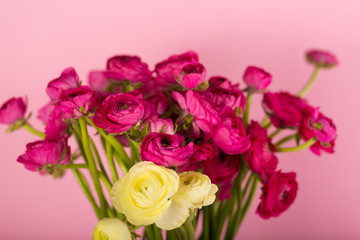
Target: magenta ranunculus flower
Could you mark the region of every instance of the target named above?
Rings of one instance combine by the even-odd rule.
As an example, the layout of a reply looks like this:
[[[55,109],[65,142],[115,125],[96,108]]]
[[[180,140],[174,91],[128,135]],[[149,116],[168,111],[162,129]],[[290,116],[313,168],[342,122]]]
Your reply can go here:
[[[209,79],[209,89],[232,89],[233,87],[232,83],[227,78],[220,76],[214,76]]]
[[[146,119],[149,114],[149,104],[142,98],[141,94],[137,91],[133,91],[131,92],[121,93],[109,95],[102,103],[97,109],[93,118],[94,124],[99,127],[105,129],[109,133],[121,133],[126,131],[130,129],[141,120]]]
[[[271,217],[276,217],[289,208],[289,207],[294,201],[296,197],[298,188],[298,184],[296,180],[296,175],[294,172],[284,173],[277,171],[271,177],[268,182],[263,184],[263,192],[261,196],[261,202],[257,208],[257,212],[262,218],[267,219]]]
[[[254,66],[248,66],[243,75],[243,79],[250,89],[259,90],[263,90],[270,84],[272,80],[272,76],[268,73],[262,69]]]
[[[109,85],[110,83],[104,71],[91,71],[89,74],[89,86],[91,90],[98,92],[104,92]]]
[[[107,60],[107,70],[105,73],[108,78],[119,81],[123,80],[127,80],[133,82],[147,82],[152,80],[152,74],[148,67],[147,63],[142,62],[140,58],[136,56],[122,55],[118,55],[120,56],[115,56]]]
[[[187,114],[191,115],[194,119],[193,124],[196,124],[195,128],[199,128],[204,132],[205,136],[204,136],[206,141],[212,136],[213,132],[213,128],[221,123],[221,118],[220,120],[217,110],[213,109],[210,103],[198,93],[192,90],[188,90],[184,95],[180,93],[172,91],[172,95],[179,105],[182,110]]]
[[[230,155],[240,154],[243,153],[249,149],[251,143],[248,136],[246,134],[246,130],[244,125],[240,118],[236,116],[234,111],[228,107],[225,107],[220,114],[223,123],[219,125],[215,128],[213,133],[212,140],[216,145],[226,153]]]
[[[191,160],[187,162],[183,165],[178,167],[178,171],[180,172],[187,171],[194,171],[205,164],[209,161],[211,161],[214,157],[218,155],[218,149],[213,143],[207,142],[203,142],[198,144],[194,145],[194,150],[193,154],[190,159]]]
[[[145,120],[142,125],[144,125],[148,124],[149,133],[150,132],[156,132],[160,133],[160,132],[168,134],[174,134],[174,126],[173,121],[169,118],[165,119],[157,117],[159,116],[153,115],[152,115]]]
[[[319,50],[311,50],[306,53],[306,57],[308,61],[309,62],[321,67],[326,68],[330,68],[336,65],[338,65],[338,62],[335,56],[332,54],[328,52]]]
[[[267,132],[265,128],[261,127],[258,122],[252,121],[248,128],[250,140],[251,142],[251,146],[248,151],[245,152],[243,156],[250,170],[256,173],[260,178],[262,182],[267,181],[272,175],[275,171],[278,163],[278,160],[274,153],[275,153],[275,146],[271,143],[271,139],[267,137]]]
[[[168,167],[175,167],[180,166],[186,163],[190,158],[193,153],[193,142],[191,142],[184,147],[184,139],[182,136],[165,134],[166,133],[149,133],[144,139],[141,144],[140,149],[140,156],[143,161],[149,161],[153,162],[158,165]]]
[[[303,99],[292,95],[286,92],[273,93],[271,92],[265,92],[263,100],[263,106],[265,111],[270,117],[270,119],[273,125],[278,128],[279,127],[285,128],[286,127],[298,127],[302,118],[302,112],[307,105],[306,101]]]
[[[38,118],[46,125],[45,128],[45,135],[46,135],[45,139],[56,139],[61,137],[67,134],[67,123],[63,120],[62,115],[62,110],[61,106],[56,105],[55,103],[50,101],[50,102],[41,108],[38,112]]]
[[[189,51],[182,54],[170,56],[168,59],[156,64],[155,69],[156,74],[157,76],[155,78],[155,82],[161,90],[164,89],[173,84],[177,84],[175,77],[175,76],[179,76],[180,73],[183,67],[189,63],[194,62],[198,62],[198,56],[195,52],[191,51]]]
[[[196,87],[200,84],[205,81],[206,77],[206,71],[205,67],[201,64],[196,62],[192,63],[190,63],[186,65],[182,68],[180,73],[177,77],[180,84],[184,87],[190,89],[192,89]]]
[[[59,78],[53,80],[48,83],[46,91],[47,95],[49,96],[51,100],[56,101],[58,100],[60,96],[65,90],[73,88],[77,88],[80,84],[79,78],[74,68],[73,67],[69,67],[64,70],[61,74]]]
[[[19,120],[24,118],[25,113],[27,108],[27,101],[20,97],[21,98],[12,98],[6,101],[0,108],[0,123],[9,125],[14,123]]]
[[[164,92],[158,92],[158,93],[154,95],[147,98],[146,99],[148,103],[149,101],[151,112],[153,114],[161,115],[165,113],[169,108],[168,98]]]
[[[31,171],[38,171],[42,174],[48,173],[52,174],[54,171],[57,165],[65,165],[69,163],[70,159],[70,148],[67,143],[67,139],[64,137],[58,139],[37,141],[30,143],[26,145],[26,153],[18,157],[17,162],[24,164],[25,168]]]
[[[84,112],[87,113],[95,109],[98,105],[100,101],[100,98],[98,94],[90,89],[88,86],[80,86],[80,87],[64,90],[59,99],[58,106],[60,106],[63,113],[64,118],[80,117],[83,115],[79,108],[83,108]]]

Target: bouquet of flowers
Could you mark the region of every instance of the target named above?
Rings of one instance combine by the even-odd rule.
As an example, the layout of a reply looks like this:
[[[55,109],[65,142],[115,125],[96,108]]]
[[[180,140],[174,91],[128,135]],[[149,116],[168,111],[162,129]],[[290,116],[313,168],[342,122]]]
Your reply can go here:
[[[333,153],[337,131],[334,122],[322,113],[318,107],[313,107],[303,98],[311,88],[320,69],[331,68],[337,64],[336,58],[328,52],[313,50],[306,53],[308,61],[316,67],[304,88],[296,94],[285,92],[271,92],[266,90],[272,79],[272,75],[259,67],[249,66],[242,75],[246,85],[243,89],[221,76],[206,77],[206,69],[199,61],[197,53],[191,51],[172,56],[156,65],[154,72],[137,56],[120,55],[108,59],[105,70],[93,71],[89,74],[89,86],[82,85],[76,72],[72,67],[65,69],[59,77],[49,82],[45,91],[51,100],[38,111],[38,119],[44,123],[44,131],[35,130],[29,123],[30,115],[26,116],[27,102],[24,98],[12,98],[2,105],[0,111],[0,123],[9,125],[8,131],[24,128],[41,139],[27,144],[25,153],[16,159],[28,170],[60,178],[68,171],[73,173],[99,220],[93,232],[93,239],[136,239],[142,234],[145,239],[234,239],[253,199],[256,190],[261,184],[262,197],[256,201],[258,205],[256,213],[264,219],[277,217],[290,207],[296,198],[298,186],[295,172],[283,172],[277,168],[278,162],[277,153],[298,151],[307,148],[319,156],[322,151]],[[262,122],[248,121],[253,94],[263,94],[262,104],[266,116]],[[286,128],[290,134],[275,141],[276,135]],[[67,141],[73,136],[78,146],[70,148]],[[291,141],[291,147],[282,146]]]

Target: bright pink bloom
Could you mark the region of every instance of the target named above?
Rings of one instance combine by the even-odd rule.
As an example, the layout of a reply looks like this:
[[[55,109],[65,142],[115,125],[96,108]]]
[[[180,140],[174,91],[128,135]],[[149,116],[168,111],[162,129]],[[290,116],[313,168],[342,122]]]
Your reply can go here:
[[[296,97],[286,92],[273,93],[271,92],[265,92],[263,100],[263,104],[265,111],[270,117],[270,119],[273,125],[278,128],[279,127],[285,128],[286,127],[296,127],[299,125],[302,118],[302,113],[303,109],[307,106],[306,101],[298,97]]]
[[[184,66],[178,76],[178,80],[183,87],[190,89],[197,87],[200,84],[205,81],[206,77],[206,70],[204,66],[202,64],[194,62],[195,63],[190,63]]]
[[[296,180],[295,181],[296,175],[294,172],[284,173],[277,171],[271,177],[268,182],[263,184],[263,192],[261,196],[261,202],[257,208],[257,212],[262,218],[267,219],[271,217],[276,217],[289,208],[289,207],[294,201],[296,197],[298,188],[298,184]]]
[[[321,67],[328,68],[329,68],[339,64],[335,56],[332,54],[328,52],[319,50],[311,50],[306,53],[306,57],[308,61],[308,62],[312,63]]]
[[[105,72],[101,71],[93,71],[89,73],[89,86],[91,90],[98,92],[104,92],[109,85],[110,83],[106,76]]]
[[[220,76],[214,76],[209,79],[209,89],[232,89],[233,87],[232,83],[227,78]]]
[[[188,171],[194,171],[200,167],[204,164],[205,164],[209,161],[211,161],[214,157],[218,155],[218,148],[213,144],[209,142],[202,142],[202,143],[195,145],[194,146],[194,150],[193,154],[188,162],[181,166],[179,166],[178,170],[179,172]]]
[[[169,106],[168,99],[164,92],[160,92],[150,97],[146,98],[147,102],[149,102],[152,114],[162,115],[163,114],[168,110]]]
[[[90,89],[88,86],[81,86],[79,87],[65,90],[60,96],[58,105],[61,107],[63,114],[63,118],[81,117],[82,115],[80,108],[83,108],[86,114],[96,108],[100,101],[100,98],[98,94]]]
[[[168,134],[174,134],[174,128],[173,121],[169,118],[165,119],[157,117],[159,116],[153,115],[152,116],[148,118],[144,121],[142,125],[146,125],[147,122],[148,124],[149,133],[150,132],[156,132],[160,133],[160,132]]]
[[[159,89],[164,89],[173,84],[177,84],[175,77],[175,76],[179,76],[180,73],[183,67],[189,63],[194,62],[198,62],[198,56],[195,52],[189,51],[182,54],[170,56],[168,59],[156,64],[155,69],[156,75],[155,80],[156,84],[161,88]]]
[[[20,97],[21,98],[12,98],[5,102],[0,108],[0,123],[9,125],[14,123],[19,120],[24,118],[25,113],[27,108],[27,103],[24,99]]]
[[[24,164],[25,168],[31,171],[38,171],[42,174],[48,173],[52,173],[57,164],[64,165],[69,164],[70,158],[70,148],[67,144],[67,138],[58,138],[60,139],[37,141],[33,142],[26,145],[26,153],[18,157],[17,162]]]
[[[93,118],[94,124],[101,128],[105,129],[109,133],[121,133],[126,131],[130,129],[141,120],[144,120],[149,114],[149,105],[136,90],[131,92],[114,94],[110,95],[104,100],[95,113]]]
[[[60,96],[65,90],[73,88],[77,88],[80,84],[79,78],[74,68],[70,67],[68,68],[67,68],[61,73],[60,77],[49,82],[46,91],[51,100],[55,101],[59,99]]]
[[[38,114],[37,118],[43,122],[45,125],[47,121],[48,121],[50,113],[53,111],[55,102],[49,101],[51,102],[49,102],[41,108],[38,110]]]
[[[254,66],[249,66],[245,71],[243,77],[244,82],[252,89],[259,90],[263,90],[271,83],[272,79],[272,78],[271,74],[268,73],[262,69]]]
[[[107,78],[120,81],[123,80],[127,80],[133,82],[147,82],[152,80],[152,74],[148,67],[147,63],[142,62],[140,58],[136,56],[121,55],[119,56],[115,56],[107,60],[107,69],[106,73]]]
[[[246,134],[246,130],[244,125],[240,118],[236,116],[234,111],[226,106],[220,114],[223,123],[219,125],[215,128],[213,133],[212,140],[216,145],[226,153],[232,155],[239,154],[243,153],[249,149],[251,142]]]
[[[248,129],[251,142],[251,146],[248,151],[244,152],[244,159],[251,171],[255,172],[260,178],[263,182],[268,180],[275,171],[278,163],[278,160],[274,153],[275,153],[275,146],[271,143],[271,139],[267,137],[267,133],[266,129],[261,127],[258,122],[252,121]]]
[[[196,92],[191,90],[189,90],[183,95],[180,93],[172,91],[172,95],[179,105],[182,110],[187,114],[191,115],[194,119],[193,124],[197,125],[196,127],[200,128],[205,134],[205,140],[207,140],[211,137],[213,132],[213,128],[221,123],[221,120],[216,110],[212,108],[209,102]]]
[[[67,123],[63,120],[62,115],[62,107],[57,105],[52,102],[50,102],[47,104],[38,111],[38,118],[46,125],[45,130],[46,139],[48,140],[53,139],[57,139],[67,134]]]
[[[169,167],[173,167],[180,166],[186,163],[190,158],[193,153],[193,142],[191,142],[184,147],[184,138],[180,136],[176,135],[171,135],[163,133],[149,133],[144,139],[141,144],[140,149],[140,156],[143,161],[151,161],[158,165]]]

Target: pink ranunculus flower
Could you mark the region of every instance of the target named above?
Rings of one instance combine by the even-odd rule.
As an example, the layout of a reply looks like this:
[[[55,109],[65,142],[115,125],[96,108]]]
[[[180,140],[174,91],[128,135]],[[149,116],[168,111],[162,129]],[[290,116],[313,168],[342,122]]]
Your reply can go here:
[[[109,133],[122,133],[130,129],[141,120],[146,119],[149,114],[149,104],[142,98],[141,94],[137,91],[133,91],[131,92],[121,93],[109,95],[101,104],[96,111],[93,120],[94,124],[99,127],[105,129]]]
[[[65,90],[73,88],[77,88],[80,84],[79,78],[74,68],[70,67],[64,70],[61,74],[59,78],[53,80],[48,83],[46,91],[47,95],[49,96],[51,100],[56,101],[58,100],[60,96]]]
[[[50,101],[50,102],[41,108],[38,112],[38,118],[46,125],[45,128],[45,135],[46,135],[45,139],[49,140],[52,139],[56,139],[61,137],[67,134],[67,123],[63,120],[62,115],[62,110],[61,106],[56,105],[54,102]]]
[[[272,175],[275,171],[278,163],[278,160],[274,153],[275,153],[275,146],[271,143],[271,139],[267,137],[267,132],[265,128],[261,127],[258,122],[252,121],[250,125],[248,130],[251,143],[251,146],[248,151],[245,152],[243,156],[246,163],[251,171],[255,172],[260,178],[262,182],[267,181]]]
[[[266,112],[270,117],[270,119],[273,125],[278,128],[279,127],[285,128],[286,127],[298,127],[302,118],[302,112],[307,105],[306,101],[303,99],[292,95],[286,92],[273,93],[271,92],[265,92],[263,100],[263,106]]]
[[[27,108],[27,101],[20,97],[21,98],[12,98],[6,101],[0,108],[0,123],[9,125],[14,123],[19,120],[24,118],[25,113]]]
[[[193,154],[188,162],[183,165],[178,167],[178,171],[180,172],[187,171],[194,171],[205,164],[209,161],[211,161],[214,157],[218,155],[218,149],[213,143],[207,142],[203,142],[198,144],[194,145],[194,150]]]
[[[196,62],[192,63],[189,63],[182,68],[180,73],[177,77],[180,84],[184,87],[190,89],[192,89],[196,87],[200,84],[204,82],[206,78],[206,71],[205,67],[201,64]]]
[[[179,76],[180,73],[183,67],[189,63],[194,62],[198,62],[198,56],[195,52],[191,51],[189,51],[182,54],[170,56],[169,58],[157,64],[156,64],[155,68],[156,76],[154,80],[159,89],[159,90],[163,90],[170,86],[174,84],[177,84],[175,77],[175,76]]]
[[[206,99],[196,92],[192,90],[188,90],[184,95],[180,93],[172,91],[172,95],[178,103],[180,107],[185,113],[190,115],[194,118],[193,125],[196,125],[195,128],[199,128],[204,132],[205,136],[204,135],[205,141],[211,137],[213,133],[213,128],[221,123],[221,119],[219,117],[218,113],[211,105]]]
[[[165,113],[169,108],[168,98],[164,92],[160,92],[156,94],[145,99],[149,102],[151,111],[152,115],[153,114],[161,115]]]
[[[147,63],[142,62],[140,58],[136,56],[122,55],[118,55],[120,56],[115,56],[107,60],[107,70],[105,74],[108,78],[119,81],[123,80],[127,80],[133,82],[145,82],[152,81],[152,74],[148,67]]]
[[[58,139],[37,141],[30,143],[26,145],[26,152],[22,155],[18,157],[17,162],[24,164],[25,168],[31,171],[38,171],[42,174],[49,173],[53,173],[57,165],[65,165],[69,163],[70,159],[70,148],[67,143],[67,139],[64,137]]]
[[[91,71],[89,74],[89,85],[90,89],[96,92],[105,92],[110,83],[104,71]]]
[[[82,115],[80,108],[84,108],[85,114],[95,109],[98,105],[100,101],[100,98],[98,94],[90,89],[88,86],[80,86],[80,87],[68,89],[63,91],[59,99],[58,106],[60,106],[63,113],[63,118],[81,117]]]
[[[144,139],[141,144],[140,149],[140,156],[143,161],[149,161],[153,162],[158,165],[166,167],[175,167],[180,166],[186,163],[190,158],[193,153],[193,142],[191,142],[184,147],[184,139],[182,136],[165,134],[166,133],[149,133]]]
[[[160,132],[168,134],[174,134],[174,126],[173,121],[169,118],[166,119],[160,118],[156,115],[152,115],[146,119],[143,123],[142,125],[144,126],[144,125],[148,124],[149,133],[150,132],[156,132],[160,133]]]
[[[271,217],[276,217],[289,208],[289,207],[294,201],[296,197],[298,188],[298,184],[296,180],[296,175],[294,172],[284,173],[277,171],[271,177],[268,182],[263,184],[263,192],[261,196],[261,202],[257,208],[257,212],[262,218],[267,219]]]
[[[272,76],[264,70],[260,68],[253,66],[248,66],[243,75],[243,79],[250,89],[259,90],[263,90],[270,84],[272,80]]]
[[[52,101],[48,102],[48,103],[38,110],[38,114],[37,118],[45,124],[48,120],[51,112],[53,111],[55,102]]]
[[[320,50],[308,50],[306,54],[307,61],[318,66],[325,68],[330,68],[339,64],[335,56],[332,54],[328,52]]]
[[[227,78],[220,76],[214,76],[209,79],[209,89],[224,89],[229,90],[233,88],[232,82],[227,79]]]
[[[240,170],[240,155],[228,155],[221,152],[217,156],[213,158],[209,161],[204,162],[203,167],[204,174],[206,174],[211,180],[211,182],[217,184],[220,188],[219,195],[219,199],[222,201],[231,197],[231,193],[230,191],[232,186],[232,182],[238,174]]]
[[[219,125],[215,128],[213,133],[212,140],[214,143],[216,145],[226,153],[230,155],[240,154],[243,153],[249,149],[251,143],[248,136],[246,134],[246,130],[244,125],[240,118],[236,116],[234,111],[228,107],[225,107],[220,114],[223,123]]]
[[[323,115],[319,110],[319,108],[314,108],[308,105],[303,111],[303,117],[299,126],[299,132],[302,138],[306,141],[314,137],[318,138],[318,141],[310,147],[310,150],[317,155],[320,155],[322,150],[329,153],[334,153],[335,139],[337,131],[336,132],[336,127],[332,120]]]

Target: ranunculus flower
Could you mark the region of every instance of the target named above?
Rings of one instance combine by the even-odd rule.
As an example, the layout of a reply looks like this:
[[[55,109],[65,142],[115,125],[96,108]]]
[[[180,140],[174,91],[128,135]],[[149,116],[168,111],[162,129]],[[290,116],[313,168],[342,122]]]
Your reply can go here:
[[[0,108],[0,123],[9,125],[14,123],[19,120],[24,118],[25,113],[27,108],[27,103],[24,99],[20,97],[21,98],[12,98],[5,102]]]
[[[17,162],[24,164],[25,168],[31,171],[38,171],[42,174],[48,173],[53,174],[57,165],[65,165],[69,163],[70,159],[70,148],[67,144],[67,139],[64,137],[58,139],[37,141],[30,143],[26,145],[26,153],[18,157]]]
[[[80,117],[83,115],[79,108],[83,108],[84,112],[87,113],[92,110],[96,108],[100,101],[100,98],[97,93],[93,91],[87,86],[80,86],[80,87],[68,89],[62,92],[61,96],[60,96],[58,104],[61,108],[63,113],[64,118]]]
[[[263,104],[265,111],[270,117],[272,124],[276,127],[297,127],[300,123],[302,117],[302,113],[303,109],[307,106],[306,101],[301,98],[292,95],[286,92],[273,93],[271,92],[265,92],[263,100]]]
[[[110,83],[106,76],[105,72],[103,71],[91,71],[89,74],[89,86],[91,90],[98,92],[104,92],[109,85]]]
[[[63,136],[67,133],[67,123],[63,120],[62,115],[62,110],[61,106],[58,106],[54,103],[50,101],[50,102],[41,108],[38,112],[38,118],[46,125],[45,128],[45,132],[46,138],[44,139],[55,139],[59,138]]]
[[[205,68],[202,64],[194,62],[196,63],[190,63],[184,66],[178,76],[178,80],[183,87],[190,89],[197,87],[200,84],[205,81],[206,77],[206,70]]]
[[[332,54],[328,52],[319,50],[311,50],[306,53],[306,57],[309,62],[321,67],[325,68],[329,68],[339,64],[335,56]]]
[[[49,96],[51,100],[56,101],[58,100],[60,96],[65,90],[73,88],[77,88],[80,84],[79,78],[74,68],[70,67],[64,70],[60,76],[60,77],[49,82],[46,91],[47,95]]]
[[[209,79],[209,89],[232,89],[233,87],[232,83],[226,77],[218,76],[214,76]]]
[[[150,97],[146,98],[147,102],[149,102],[152,115],[153,114],[161,115],[163,114],[168,110],[169,106],[168,99],[165,93],[163,92],[158,92],[158,93]]]
[[[53,111],[55,102],[51,101],[49,102],[41,108],[38,110],[38,114],[37,118],[43,122],[45,125],[46,123],[47,122],[51,112]]]
[[[155,223],[162,218],[163,214],[170,206],[172,202],[171,197],[178,191],[179,185],[179,177],[175,171],[155,164],[151,162],[140,162],[131,167],[128,173],[121,177],[112,187],[110,199],[116,210],[125,215],[127,220],[128,221],[135,226],[148,225]]]
[[[241,119],[237,117],[234,111],[228,107],[223,109],[220,115],[223,121],[223,123],[219,125],[215,128],[213,133],[212,140],[214,143],[216,145],[226,153],[232,155],[239,154],[243,153],[249,149],[251,142],[246,134],[246,130],[244,125]]]
[[[106,73],[107,78],[120,81],[123,80],[127,80],[133,82],[147,82],[152,80],[152,74],[148,67],[147,63],[142,62],[140,58],[136,56],[121,55],[119,56],[115,56],[107,60],[107,69]]]
[[[276,217],[289,208],[289,207],[294,201],[296,197],[298,188],[298,184],[296,180],[295,181],[296,175],[294,172],[284,173],[277,171],[271,177],[268,182],[263,184],[263,192],[261,196],[261,202],[257,208],[257,212],[262,218],[267,219],[271,217]]]
[[[142,125],[144,125],[148,124],[148,128],[149,132],[156,132],[160,133],[160,132],[168,134],[174,134],[174,128],[173,121],[169,118],[165,119],[157,117],[156,115],[152,115],[152,116],[148,118],[144,121]]]
[[[173,84],[177,84],[175,77],[175,76],[179,76],[180,73],[183,67],[189,63],[194,62],[198,62],[198,56],[195,52],[191,51],[189,51],[182,54],[170,56],[168,59],[156,64],[155,69],[156,74],[157,76],[155,78],[155,82],[161,90]]]
[[[321,149],[329,153],[333,153],[334,151],[335,139],[337,131],[336,132],[336,127],[332,120],[323,115],[319,110],[319,108],[314,108],[308,105],[303,111],[303,117],[299,126],[299,132],[302,138],[306,141],[314,137],[319,140],[309,148],[311,151],[320,156]]]
[[[195,210],[197,208],[201,208],[205,206],[211,205],[215,200],[216,196],[215,195],[218,189],[216,185],[212,184],[210,180],[206,175],[196,172],[190,171],[192,172],[184,172],[179,174],[180,180],[179,188],[177,192],[171,199],[172,203],[168,209],[164,212],[163,216],[160,220],[156,222],[156,225],[161,228],[167,230],[171,230],[180,227],[186,220],[189,216],[189,209]]]
[[[101,128],[105,129],[109,133],[121,133],[126,131],[130,129],[141,120],[145,119],[149,114],[149,108],[148,104],[136,90],[131,92],[121,93],[109,95],[102,103],[98,108],[93,118],[94,124]]]
[[[193,124],[197,125],[196,127],[200,128],[204,132],[206,141],[212,136],[213,132],[213,128],[221,123],[221,119],[220,119],[217,111],[212,108],[211,104],[200,95],[196,92],[192,90],[189,90],[183,95],[180,93],[172,91],[172,95],[179,105],[182,110],[187,114],[191,115],[194,119]]]
[[[243,79],[246,84],[252,89],[259,90],[264,90],[271,82],[272,78],[271,74],[268,73],[262,69],[254,66],[248,66],[243,75]]]
[[[249,150],[244,153],[243,157],[251,171],[255,172],[260,178],[263,182],[268,180],[275,171],[278,163],[278,160],[274,153],[275,153],[275,146],[271,143],[271,139],[267,137],[267,133],[266,129],[260,126],[258,122],[252,121],[250,125],[248,130],[249,132],[249,136],[251,143]]]
[[[155,163],[155,164],[167,167],[174,167],[183,165],[184,163],[188,161],[193,153],[193,142],[191,142],[184,147],[184,139],[182,136],[165,134],[166,133],[149,133],[144,139],[141,144],[140,149],[140,156],[143,161],[150,161]]]
[[[218,155],[218,148],[212,143],[208,142],[204,142],[199,144],[194,145],[194,149],[193,154],[190,159],[191,160],[187,162],[183,165],[178,167],[178,172],[187,171],[193,171],[197,169],[207,162],[207,161],[211,161],[211,159]]]
[[[132,240],[131,234],[125,222],[124,222],[117,218],[104,218],[99,221],[95,227],[92,237],[92,240],[105,240],[103,239],[110,240]]]

